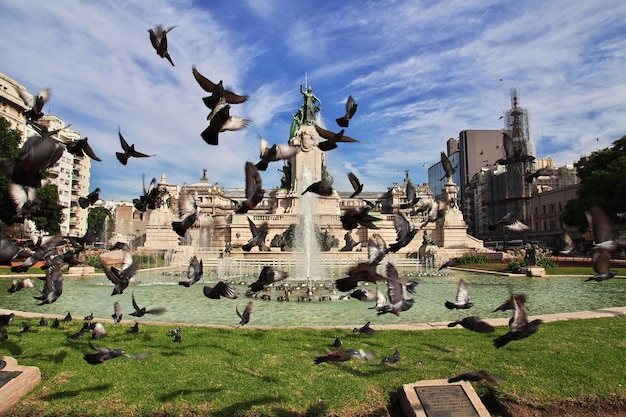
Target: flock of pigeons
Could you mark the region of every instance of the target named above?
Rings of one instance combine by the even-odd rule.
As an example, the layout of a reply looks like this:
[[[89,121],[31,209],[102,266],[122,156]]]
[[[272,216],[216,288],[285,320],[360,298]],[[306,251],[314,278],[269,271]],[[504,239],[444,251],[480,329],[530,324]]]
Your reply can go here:
[[[398,251],[409,244],[420,229],[442,217],[448,204],[429,197],[417,197],[414,185],[408,180],[405,200],[396,210],[393,218],[398,239],[388,246],[379,234],[374,233],[368,242],[368,259],[350,268],[346,277],[335,280],[336,289],[343,292],[351,291],[350,296],[365,301],[375,301],[374,309],[379,315],[389,313],[399,315],[413,306],[415,301],[406,294],[415,294],[416,281],[403,282],[392,262],[386,265],[386,275],[379,274],[376,269],[388,253]],[[65,150],[75,155],[85,155],[100,162],[85,138],[62,145],[52,138],[59,131],[50,131],[37,121],[43,116],[43,107],[50,97],[50,89],[45,89],[35,95],[21,89],[20,95],[29,108],[23,114],[37,134],[28,138],[16,158],[0,161],[0,169],[10,180],[9,192],[16,209],[16,219],[28,223],[31,217],[51,205],[50,201],[40,201],[34,192],[45,184],[45,171],[54,165]],[[8,239],[0,239],[0,265],[11,265],[15,271],[25,271],[39,261],[43,261],[46,272],[39,305],[54,303],[63,293],[63,265],[77,263],[76,256],[94,236],[75,238],[56,236],[33,236],[31,249]],[[203,98],[203,103],[210,109],[208,126],[200,135],[207,144],[218,145],[221,131],[245,129],[251,121],[230,114],[231,105],[245,103],[249,97],[225,89],[222,82],[214,83],[193,67],[192,74],[202,89],[212,95]],[[260,159],[259,163],[245,162],[245,201],[237,202],[236,213],[244,213],[260,204],[265,192],[259,171],[265,171],[271,162],[290,159],[300,150],[297,146],[272,144],[259,137]],[[615,276],[615,272],[610,270],[611,251],[626,244],[618,241],[606,214],[598,207],[593,207],[590,214],[598,243],[594,249],[593,263],[596,274],[591,279],[599,281]],[[536,332],[541,320],[528,321],[524,295],[513,295],[495,310],[513,310],[508,332],[494,339],[494,347],[499,348],[512,341],[523,339]],[[181,193],[179,207],[181,220],[172,223],[173,230],[182,237],[192,227],[210,226],[212,219],[209,214],[199,212],[193,195]],[[122,294],[139,268],[139,263],[121,243],[109,249],[125,251],[121,268],[109,267],[105,262],[101,265],[107,277],[114,285],[112,296]],[[342,129],[336,133],[315,125],[316,132],[325,140],[316,145],[323,151],[335,149],[339,144],[359,141],[343,134],[358,107],[351,95],[346,102],[346,113],[335,120]],[[370,210],[389,197],[389,191],[374,201],[365,200],[363,208],[345,210],[341,217],[343,229],[350,230],[361,226],[371,229],[378,229],[374,222],[382,220],[369,214]],[[336,349],[316,358],[314,363],[347,361],[353,358],[371,359],[373,354],[359,350],[341,350],[341,341],[338,337],[333,345]],[[266,287],[286,278],[287,274],[267,266],[262,269],[257,280],[249,286],[248,296],[252,296]],[[90,342],[90,346],[95,352],[83,356],[89,364],[98,364],[119,356],[141,359],[145,354],[129,355],[118,349],[98,347]],[[167,35],[175,26],[166,29],[159,26],[149,30],[151,44],[159,56],[174,64],[167,50]],[[496,162],[503,165],[533,160],[504,133],[503,143],[506,156]],[[149,187],[133,204],[142,211],[157,207],[163,195],[154,178]],[[219,280],[213,287],[205,286],[202,291],[209,299],[236,298],[240,295],[232,285]],[[258,226],[248,218],[253,238],[242,248],[248,251],[255,247],[263,248],[269,227],[266,222]],[[451,323],[450,328],[459,325],[470,330],[483,333],[493,332],[494,328],[476,316],[468,316]],[[116,152],[116,158],[125,166],[130,158],[155,156],[137,151],[123,136],[120,129],[118,133],[122,152]],[[444,305],[451,310],[472,308],[466,283],[460,280],[455,302],[446,301]],[[94,340],[107,336],[103,326],[86,317],[79,333],[69,336],[70,340],[81,339],[85,332],[92,332]],[[190,261],[186,280],[178,283],[187,288],[199,281],[203,274],[202,262],[194,256]],[[512,212],[489,227],[493,230],[500,227],[520,232],[529,229]],[[325,179],[309,185],[302,194],[309,192],[324,196],[332,194],[332,185]],[[162,314],[166,308],[141,308],[132,294],[133,316],[140,317],[146,314]],[[356,287],[360,282],[387,283],[387,295],[378,290],[376,294]],[[456,376],[450,380],[496,380],[482,371]],[[240,327],[250,322],[253,303],[248,301],[243,312],[236,309]],[[85,209],[97,202],[101,190],[97,189],[79,200],[80,207]],[[35,286],[30,279],[15,280],[8,292],[14,292]],[[6,326],[12,323],[13,315],[0,316],[0,341],[7,338]],[[354,190],[350,198],[357,197],[364,187],[356,176],[349,172],[348,177]],[[410,210],[411,214],[425,213],[425,218],[418,229],[401,210]],[[448,177],[452,177],[456,169],[442,151],[441,161]],[[123,316],[120,304],[116,300],[112,317],[117,324]],[[383,364],[396,363],[401,359],[397,348],[394,353],[382,360]],[[368,324],[353,331],[367,334],[377,333]],[[176,342],[182,341],[181,327],[170,331]],[[137,332],[139,328],[136,322],[129,332]]]

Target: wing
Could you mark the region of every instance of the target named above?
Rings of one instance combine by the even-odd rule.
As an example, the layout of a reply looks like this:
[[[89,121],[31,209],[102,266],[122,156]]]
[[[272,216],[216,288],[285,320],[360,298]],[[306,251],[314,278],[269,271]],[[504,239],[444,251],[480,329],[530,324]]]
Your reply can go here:
[[[251,124],[251,120],[236,116],[230,116],[222,126],[220,129],[220,132],[228,130],[233,131],[240,130],[246,128]]]
[[[187,275],[188,279],[190,279],[194,280],[198,276],[197,272],[199,268],[199,262],[196,256],[193,256],[190,260],[189,266],[188,268]]]
[[[512,322],[510,322],[510,331],[514,332],[520,329],[525,326],[528,322],[526,309],[523,303],[515,298],[513,299],[514,305],[514,313]]]
[[[132,302],[133,308],[137,311],[141,310],[141,309],[136,302],[134,295],[134,291],[133,293],[132,296]]]
[[[114,284],[116,284],[116,285],[120,283],[120,280],[118,276],[103,262],[101,262],[100,266],[108,279]]]
[[[358,178],[354,173],[350,172],[347,174],[351,185],[353,187],[354,193],[349,197],[351,198],[357,195],[362,191],[363,187],[363,186]]]
[[[358,106],[352,96],[350,95],[347,100],[345,105],[346,111],[346,115],[348,119],[351,119],[354,115],[356,111]]]
[[[394,216],[394,226],[396,230],[397,234],[397,239],[399,240],[403,238],[409,234],[413,227],[412,223],[400,212],[396,212]]]
[[[121,129],[118,128],[118,134],[120,141],[121,146],[124,151],[124,152],[128,151],[130,147],[129,145],[121,133]]]
[[[289,159],[298,153],[301,148],[299,146],[283,145],[276,145],[276,155],[274,160],[284,160]]]
[[[192,65],[192,72],[194,76],[194,77],[202,89],[208,92],[213,93],[215,89],[216,85],[216,84],[201,74],[199,72],[194,65],[193,67]]]
[[[336,140],[336,134],[317,125],[315,125],[315,128],[318,134],[323,138],[329,140]]]
[[[259,236],[259,230],[254,222],[248,217],[249,227],[250,230],[253,237],[255,237]]]
[[[610,269],[611,259],[612,257],[610,252],[606,250],[602,249],[595,249],[592,256],[592,264],[594,272],[598,274],[610,274]]]
[[[456,300],[456,304],[461,305],[467,304],[469,302],[470,298],[469,291],[464,281],[461,279],[458,284],[457,291]]]
[[[615,233],[614,228],[611,222],[605,212],[598,206],[593,206],[590,210],[593,226],[594,235],[596,242],[600,242],[611,241],[615,239]]]
[[[182,191],[179,201],[179,215],[181,219],[182,219],[196,212],[197,211],[197,207],[194,196]]]

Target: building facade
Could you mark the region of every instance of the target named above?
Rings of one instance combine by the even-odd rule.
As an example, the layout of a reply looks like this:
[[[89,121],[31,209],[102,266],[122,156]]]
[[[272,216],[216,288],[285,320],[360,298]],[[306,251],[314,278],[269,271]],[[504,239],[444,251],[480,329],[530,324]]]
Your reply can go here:
[[[86,233],[88,209],[82,209],[78,204],[79,197],[85,196],[89,193],[91,160],[88,156],[75,156],[65,150],[57,163],[49,169],[51,183],[57,186],[59,197],[59,203],[62,207],[63,220],[60,226],[60,233],[67,236],[82,236]],[[28,137],[38,134],[30,125],[26,124],[25,119],[22,113],[27,107],[19,96],[18,90],[24,87],[16,81],[4,74],[0,73],[0,114],[9,120],[14,128],[23,133],[22,145]],[[66,127],[64,120],[54,115],[44,115],[37,123],[48,128],[49,131],[60,130],[52,137],[62,145],[81,138],[79,133]]]

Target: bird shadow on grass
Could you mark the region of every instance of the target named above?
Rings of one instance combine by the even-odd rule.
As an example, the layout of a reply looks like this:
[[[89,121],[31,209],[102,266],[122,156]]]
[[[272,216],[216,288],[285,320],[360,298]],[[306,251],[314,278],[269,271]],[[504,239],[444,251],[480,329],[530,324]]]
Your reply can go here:
[[[112,384],[99,384],[101,385],[96,385],[89,387],[82,388],[78,390],[63,391],[42,396],[41,399],[45,401],[57,400],[65,398],[69,398],[74,397],[83,393],[86,391],[91,391],[96,392],[109,390],[112,386]]]
[[[216,411],[215,415],[227,416],[231,416],[237,414],[242,413],[242,411],[248,410],[253,406],[257,405],[261,405],[281,402],[284,398],[281,396],[264,396],[256,398],[245,401],[242,401]]]
[[[8,350],[12,357],[13,356],[17,356],[17,357],[21,356],[23,350],[20,346],[20,345],[9,340],[2,342],[2,347]]]
[[[159,395],[158,398],[161,402],[168,403],[179,397],[183,397],[195,394],[205,395],[208,394],[214,394],[218,393],[223,390],[217,388],[199,389],[193,389],[179,388],[179,389]]]
[[[309,406],[304,414],[290,410],[275,407],[272,411],[272,415],[279,417],[299,417],[303,415],[309,417],[319,417],[328,415],[328,407],[321,401],[316,403]]]
[[[30,357],[40,359],[45,359],[46,362],[52,362],[58,364],[63,363],[68,354],[67,350],[63,349],[56,353],[52,354],[46,354],[26,355],[21,357],[26,358]]]
[[[445,353],[453,353],[453,351],[443,346],[427,343],[425,343],[424,346],[426,346],[434,350],[439,351]]]

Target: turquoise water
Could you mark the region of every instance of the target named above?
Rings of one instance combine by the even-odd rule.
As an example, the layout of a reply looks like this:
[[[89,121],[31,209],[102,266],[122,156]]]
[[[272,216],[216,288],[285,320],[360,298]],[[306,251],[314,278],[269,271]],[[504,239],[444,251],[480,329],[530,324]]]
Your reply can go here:
[[[341,294],[333,294],[323,288],[323,283],[318,283],[312,299],[317,300],[319,296],[331,296],[335,301],[298,302],[295,295],[287,302],[274,301],[283,291],[269,291],[272,301],[254,299],[250,325],[289,326],[336,326],[340,325],[359,326],[370,320],[372,325],[405,324],[450,321],[469,315],[476,315],[482,318],[494,318],[509,317],[509,312],[490,313],[513,292],[526,294],[529,315],[582,311],[611,307],[626,306],[626,279],[612,279],[600,283],[584,282],[584,278],[541,278],[509,277],[464,273],[456,271],[447,276],[435,277],[419,277],[423,282],[417,286],[414,307],[397,317],[390,314],[378,316],[371,308],[374,302],[362,302],[354,299],[338,300]],[[202,291],[204,285],[213,285],[216,281],[210,277],[188,288],[177,285],[177,277],[129,286],[122,295],[111,296],[112,286],[105,277],[73,278],[65,277],[63,295],[54,304],[38,306],[33,296],[40,294],[37,289],[25,289],[13,294],[7,292],[12,278],[0,278],[0,308],[49,314],[65,314],[69,311],[77,319],[92,313],[95,317],[109,318],[113,312],[113,303],[119,300],[126,320],[136,320],[128,314],[133,311],[130,297],[133,292],[139,305],[146,308],[167,307],[166,313],[160,316],[146,315],[138,321],[161,321],[178,323],[236,325],[239,321],[234,308],[242,311],[249,299],[244,295],[247,285],[235,285],[242,296],[236,300],[206,298]],[[467,282],[474,307],[467,310],[449,310],[444,307],[445,300],[454,301],[457,283],[460,276]],[[43,282],[33,278],[35,285],[41,288]],[[374,284],[364,287],[375,291]],[[378,285],[385,292],[386,285]],[[289,281],[293,287],[298,281]]]

